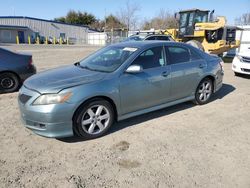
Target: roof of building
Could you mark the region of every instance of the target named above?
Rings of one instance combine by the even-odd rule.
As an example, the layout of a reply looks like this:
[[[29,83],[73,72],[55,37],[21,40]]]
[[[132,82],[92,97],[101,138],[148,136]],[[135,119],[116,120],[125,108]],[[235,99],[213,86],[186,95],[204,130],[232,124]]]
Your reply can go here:
[[[90,29],[89,26],[85,25],[73,24],[66,23],[52,20],[49,20],[37,18],[22,16],[0,16],[0,19],[27,19],[41,21],[53,23],[68,25],[82,27]]]

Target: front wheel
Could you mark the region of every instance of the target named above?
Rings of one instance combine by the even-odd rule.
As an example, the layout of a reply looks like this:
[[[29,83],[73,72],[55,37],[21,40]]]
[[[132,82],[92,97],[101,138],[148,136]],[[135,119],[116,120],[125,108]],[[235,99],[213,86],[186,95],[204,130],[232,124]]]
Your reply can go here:
[[[73,119],[73,124],[75,133],[79,136],[86,139],[91,139],[99,137],[105,134],[114,122],[114,111],[112,105],[107,101],[101,99],[97,99],[92,101],[91,101],[84,104],[77,110]]]
[[[7,72],[5,73],[0,73],[0,93],[7,93],[16,91],[19,87],[19,80],[17,76],[16,75],[12,73]]]
[[[195,98],[195,102],[200,105],[206,104],[209,100],[210,99],[213,92],[213,84],[211,80],[212,79],[206,78],[202,80],[199,85],[197,89],[196,88]]]

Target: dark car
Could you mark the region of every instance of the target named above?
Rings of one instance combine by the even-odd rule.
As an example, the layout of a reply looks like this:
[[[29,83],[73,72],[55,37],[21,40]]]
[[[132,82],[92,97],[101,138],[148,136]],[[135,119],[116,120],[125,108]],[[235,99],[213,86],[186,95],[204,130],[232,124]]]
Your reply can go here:
[[[3,48],[0,48],[0,93],[14,92],[14,91],[18,90],[21,85],[22,85],[23,81],[32,75],[36,73],[36,69],[34,65],[32,63],[32,55],[17,53],[18,52],[13,52]]]
[[[136,34],[132,35],[124,40],[123,42],[136,41],[154,40],[167,41],[172,41],[173,43],[174,39],[169,35],[157,34],[151,34],[139,33],[141,34]]]

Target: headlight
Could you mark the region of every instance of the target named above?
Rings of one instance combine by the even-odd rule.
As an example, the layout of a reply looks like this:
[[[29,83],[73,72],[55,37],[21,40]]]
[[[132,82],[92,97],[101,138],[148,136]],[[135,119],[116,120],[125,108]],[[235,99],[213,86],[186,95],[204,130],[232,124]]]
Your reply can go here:
[[[236,55],[238,59],[242,62],[242,57],[240,55]]]
[[[72,95],[72,93],[70,92],[66,93],[56,94],[45,94],[38,97],[33,103],[33,105],[43,105],[56,104],[63,103],[69,100]]]

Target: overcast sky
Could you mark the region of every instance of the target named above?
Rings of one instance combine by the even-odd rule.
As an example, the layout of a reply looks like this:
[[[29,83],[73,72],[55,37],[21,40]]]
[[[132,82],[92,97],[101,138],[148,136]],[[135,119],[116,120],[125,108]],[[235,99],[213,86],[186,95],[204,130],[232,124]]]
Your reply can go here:
[[[26,16],[47,19],[53,19],[56,17],[64,16],[70,9],[75,10],[85,11],[89,12],[93,14],[99,19],[103,19],[105,15],[112,13],[112,14],[116,15],[120,8],[125,5],[126,0],[69,0],[41,0],[43,1],[35,0],[0,0],[1,5],[0,8],[0,16]],[[131,4],[135,3],[139,5],[141,10],[138,13],[138,17],[141,20],[155,16],[160,9],[163,8],[173,13],[183,9],[198,8],[211,10],[215,9],[215,15],[219,15],[226,16],[229,24],[234,24],[235,18],[241,16],[243,13],[250,12],[250,0],[173,0],[169,1],[165,0],[130,0]]]

